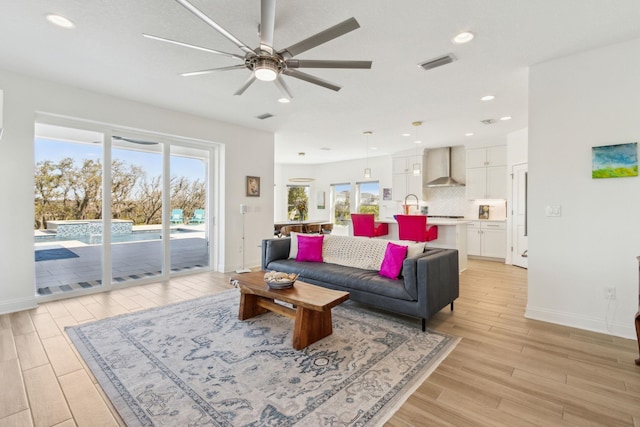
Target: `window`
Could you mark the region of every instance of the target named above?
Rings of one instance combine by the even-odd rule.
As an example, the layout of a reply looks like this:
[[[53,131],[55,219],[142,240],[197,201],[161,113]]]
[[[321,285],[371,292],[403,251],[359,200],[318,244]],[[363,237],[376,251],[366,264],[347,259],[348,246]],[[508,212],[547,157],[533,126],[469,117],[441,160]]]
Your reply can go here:
[[[303,221],[308,219],[309,195],[309,186],[303,186],[287,185],[287,218],[291,221]]]
[[[342,225],[348,224],[350,217],[350,203],[351,183],[341,183],[339,184],[331,184],[331,209],[333,224]]]
[[[379,197],[380,193],[378,180],[373,182],[356,182],[357,196],[357,209],[359,213],[372,213],[375,215],[375,219],[379,219]]]

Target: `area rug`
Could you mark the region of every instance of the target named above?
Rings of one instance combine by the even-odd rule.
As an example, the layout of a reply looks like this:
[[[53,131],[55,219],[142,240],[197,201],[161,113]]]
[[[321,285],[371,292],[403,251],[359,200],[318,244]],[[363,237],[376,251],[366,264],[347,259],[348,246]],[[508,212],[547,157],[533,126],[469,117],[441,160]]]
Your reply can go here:
[[[75,258],[79,257],[76,253],[66,248],[56,248],[52,249],[35,250],[35,262],[41,261],[56,260],[60,259]]]
[[[239,296],[237,288],[221,294],[107,319],[66,329],[74,344],[123,419],[130,426],[367,426],[380,425],[389,418],[456,345],[458,338],[433,331],[422,332],[417,321],[408,321],[369,311],[356,304],[347,302],[333,309],[333,334],[300,351],[292,349],[292,319],[272,313],[267,313],[245,321],[237,321]]]

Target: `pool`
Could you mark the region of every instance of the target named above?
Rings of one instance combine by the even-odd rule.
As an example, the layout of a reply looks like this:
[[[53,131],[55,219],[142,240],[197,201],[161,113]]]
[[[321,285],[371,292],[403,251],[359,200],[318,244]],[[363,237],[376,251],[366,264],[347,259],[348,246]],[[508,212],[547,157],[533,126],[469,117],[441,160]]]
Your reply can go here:
[[[100,244],[102,243],[102,234],[88,235],[65,235],[61,236],[52,233],[51,235],[40,235],[34,237],[35,243],[61,242],[64,241],[78,241],[89,245]],[[155,230],[148,230],[146,231],[133,231],[129,233],[121,234],[112,234],[112,243],[119,243],[145,241],[158,240],[162,239],[161,231]],[[177,228],[179,229],[171,229],[170,236],[178,234],[197,233],[200,231],[196,230],[183,229]]]

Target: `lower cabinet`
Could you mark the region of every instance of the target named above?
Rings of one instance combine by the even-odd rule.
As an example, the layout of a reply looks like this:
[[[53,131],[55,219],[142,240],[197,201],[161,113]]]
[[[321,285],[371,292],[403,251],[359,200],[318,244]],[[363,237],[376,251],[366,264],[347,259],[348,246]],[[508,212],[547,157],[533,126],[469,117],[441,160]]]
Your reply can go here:
[[[499,221],[492,222],[482,221],[471,221],[467,227],[467,231],[468,255],[496,258],[506,258],[506,226],[505,222]]]

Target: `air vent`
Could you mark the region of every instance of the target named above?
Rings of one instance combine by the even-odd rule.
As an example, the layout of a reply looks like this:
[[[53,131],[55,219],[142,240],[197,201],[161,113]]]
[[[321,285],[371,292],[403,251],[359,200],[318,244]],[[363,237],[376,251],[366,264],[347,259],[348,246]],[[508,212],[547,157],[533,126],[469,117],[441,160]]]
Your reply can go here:
[[[270,113],[266,113],[255,117],[261,120],[267,119],[273,117],[274,117],[274,115]]]
[[[418,65],[424,69],[428,70],[444,65],[451,63],[456,59],[452,54],[447,54],[447,55],[435,58],[419,64]]]
[[[484,119],[486,120],[481,120],[481,124],[482,123],[486,125],[490,125],[495,123],[497,121],[494,119]]]

